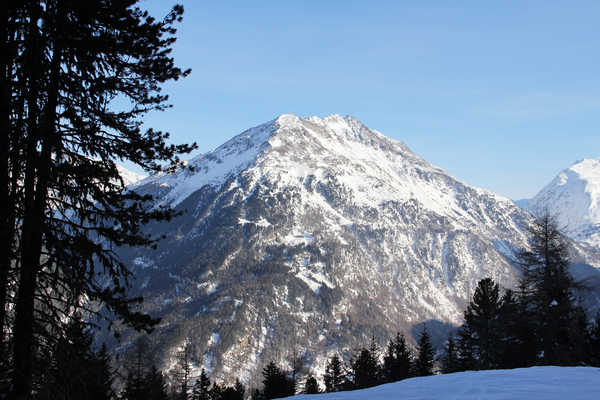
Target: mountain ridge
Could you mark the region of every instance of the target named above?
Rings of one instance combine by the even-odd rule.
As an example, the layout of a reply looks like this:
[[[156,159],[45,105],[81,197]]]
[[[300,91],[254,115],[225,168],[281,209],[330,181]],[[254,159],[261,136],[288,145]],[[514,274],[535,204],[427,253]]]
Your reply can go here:
[[[161,365],[171,368],[174,355],[184,342],[193,344],[196,368],[205,368],[217,377],[237,376],[252,387],[260,384],[260,369],[268,360],[286,364],[294,351],[302,357],[303,367],[318,373],[323,370],[327,357],[336,351],[347,357],[352,349],[365,344],[374,335],[381,345],[398,329],[409,335],[425,323],[439,343],[451,327],[461,323],[462,313],[479,279],[490,277],[507,287],[515,286],[517,273],[510,260],[514,250],[526,242],[526,229],[532,217],[508,199],[464,183],[410,151],[407,146],[367,127],[352,117],[299,118],[286,113],[276,119],[242,132],[215,150],[189,161],[190,169],[149,177],[137,185],[135,190],[149,194],[185,213],[171,221],[147,225],[146,232],[167,237],[156,250],[126,249],[119,253],[137,277],[133,292],[148,299],[141,309],[163,319],[154,336]],[[598,259],[578,250],[581,263],[600,265]],[[136,337],[131,331],[116,351],[125,351]]]

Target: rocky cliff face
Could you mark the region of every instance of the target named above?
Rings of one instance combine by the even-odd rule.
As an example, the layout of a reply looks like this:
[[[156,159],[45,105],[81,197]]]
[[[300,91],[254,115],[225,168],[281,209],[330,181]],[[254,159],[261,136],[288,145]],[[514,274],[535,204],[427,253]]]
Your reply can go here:
[[[480,278],[491,277],[507,287],[514,284],[516,274],[508,259],[514,248],[525,245],[525,229],[532,217],[507,199],[463,183],[411,152],[404,143],[391,140],[351,117],[302,118],[284,114],[273,121],[248,130],[213,151],[189,162],[194,170],[147,178],[136,185],[136,190],[150,194],[186,213],[170,222],[147,226],[148,231],[167,235],[156,250],[126,250],[121,255],[133,266],[136,277],[135,290],[146,298],[145,310],[164,319],[152,337],[163,364],[172,365],[174,352],[186,342],[191,343],[197,368],[206,367],[216,378],[239,376],[247,385],[258,386],[261,366],[272,359],[284,365],[297,354],[305,366],[320,374],[329,354],[366,344],[373,334],[382,345],[398,329],[411,335],[419,324],[426,323],[440,338],[449,326],[461,323],[462,312]],[[134,336],[129,335],[117,350],[125,349]],[[595,263],[582,254],[580,262]]]

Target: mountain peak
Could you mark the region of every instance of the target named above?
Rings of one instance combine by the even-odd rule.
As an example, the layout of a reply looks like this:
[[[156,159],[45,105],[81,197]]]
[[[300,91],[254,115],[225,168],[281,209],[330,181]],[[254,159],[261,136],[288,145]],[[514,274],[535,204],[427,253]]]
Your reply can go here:
[[[301,119],[297,116],[291,113],[285,113],[287,114],[282,114],[277,117],[274,121],[275,122],[281,127],[288,126],[296,126],[300,124],[301,123]]]
[[[579,175],[580,177],[589,181],[595,181],[600,183],[600,158],[585,158],[578,161],[571,165],[568,169],[573,171]]]
[[[535,213],[542,212],[546,210],[557,216],[559,222],[566,230],[568,234],[574,238],[592,245],[600,245],[600,159],[592,158],[586,158],[578,161],[562,171],[531,200],[527,204],[526,208]]]

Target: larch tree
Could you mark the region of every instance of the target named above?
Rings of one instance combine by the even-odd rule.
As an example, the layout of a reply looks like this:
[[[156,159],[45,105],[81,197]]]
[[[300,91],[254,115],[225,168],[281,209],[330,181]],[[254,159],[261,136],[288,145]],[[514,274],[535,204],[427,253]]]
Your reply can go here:
[[[572,344],[574,338],[572,334],[573,327],[577,322],[578,308],[575,302],[574,293],[577,285],[569,271],[569,247],[567,239],[562,233],[555,218],[546,212],[537,218],[529,229],[529,249],[523,249],[516,254],[516,260],[522,271],[522,277],[520,282],[522,301],[535,317],[534,328],[540,343],[539,356],[541,363],[560,365],[570,364],[575,353]]]
[[[158,238],[146,236],[141,230],[142,225],[153,220],[167,220],[175,215],[172,209],[153,206],[152,198],[126,190],[116,167],[116,162],[129,161],[151,173],[178,168],[182,164],[177,155],[193,150],[194,145],[168,145],[168,133],[143,128],[143,118],[148,112],[168,109],[168,97],[160,91],[163,83],[186,76],[190,72],[176,67],[170,53],[175,37],[174,24],[182,19],[183,8],[176,5],[164,19],[157,20],[136,6],[136,0],[102,0],[87,2],[72,0],[9,1],[3,6],[0,105],[0,293],[0,323],[11,338],[2,337],[2,345],[11,344],[7,351],[11,378],[9,399],[27,399],[33,388],[35,356],[40,343],[53,340],[64,327],[63,321],[78,311],[94,313],[102,306],[103,316],[139,330],[150,330],[157,320],[134,309],[141,299],[126,296],[131,274],[114,250],[120,246],[153,246]]]

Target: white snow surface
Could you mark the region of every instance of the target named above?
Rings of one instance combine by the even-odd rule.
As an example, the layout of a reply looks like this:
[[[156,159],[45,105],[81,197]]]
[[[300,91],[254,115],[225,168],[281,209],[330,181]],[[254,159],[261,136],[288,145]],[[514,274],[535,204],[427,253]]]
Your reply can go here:
[[[526,208],[535,214],[547,211],[557,216],[559,223],[566,231],[573,238],[594,246],[600,246],[600,158],[596,159],[584,159],[575,163],[561,172],[532,199],[527,203]]]
[[[471,399],[502,400],[588,400],[600,398],[600,369],[588,367],[563,367],[546,366],[507,370],[470,371],[451,374],[414,378],[361,390],[313,395],[300,395],[292,398],[300,400],[393,400],[397,399],[410,400],[452,400],[456,399],[467,400]]]

